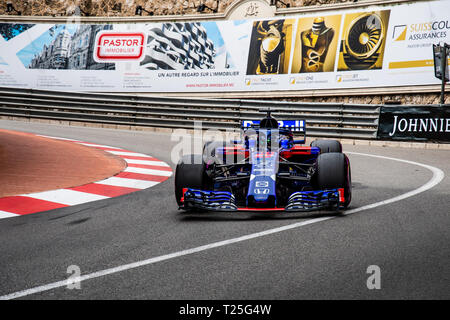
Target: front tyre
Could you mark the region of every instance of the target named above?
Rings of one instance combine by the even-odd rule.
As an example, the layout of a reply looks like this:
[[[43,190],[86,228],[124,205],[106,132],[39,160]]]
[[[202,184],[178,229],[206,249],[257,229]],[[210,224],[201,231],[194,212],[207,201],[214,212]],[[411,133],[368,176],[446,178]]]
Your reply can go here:
[[[333,153],[323,153],[318,156],[317,161],[316,181],[318,190],[322,190],[342,188],[344,189],[344,207],[347,208],[351,201],[352,186],[351,185],[351,172],[349,159],[344,153],[331,152]]]
[[[181,198],[183,197],[183,188],[203,189],[206,183],[205,164],[203,161],[202,155],[184,155],[180,160],[177,165],[175,173],[175,195],[178,206],[182,206]]]

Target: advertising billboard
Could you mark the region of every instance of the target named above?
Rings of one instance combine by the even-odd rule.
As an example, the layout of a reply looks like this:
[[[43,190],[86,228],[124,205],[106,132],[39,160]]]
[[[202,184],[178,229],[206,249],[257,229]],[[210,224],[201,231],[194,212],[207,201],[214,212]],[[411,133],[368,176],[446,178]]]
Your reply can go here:
[[[104,24],[88,24],[0,23],[0,86],[85,91],[148,92],[194,92],[315,90],[440,84],[434,76],[432,46],[441,42],[450,43],[450,1],[436,0],[385,6],[372,6],[366,9],[332,10],[320,13],[310,13],[279,18],[248,20]]]

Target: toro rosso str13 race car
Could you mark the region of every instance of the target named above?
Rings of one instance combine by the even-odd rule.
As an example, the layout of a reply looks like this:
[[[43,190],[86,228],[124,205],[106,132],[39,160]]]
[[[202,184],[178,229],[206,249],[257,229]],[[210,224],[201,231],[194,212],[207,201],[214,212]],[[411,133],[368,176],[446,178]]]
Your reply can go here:
[[[341,142],[334,140],[314,140],[309,147],[304,145],[306,136],[305,120],[289,120],[277,121],[268,110],[265,119],[243,121],[241,128],[241,139],[227,142],[210,141],[204,144],[202,155],[184,155],[177,165],[175,175],[175,196],[180,209],[188,211],[290,211],[339,210],[347,208],[351,200],[351,174],[349,158],[342,152]]]

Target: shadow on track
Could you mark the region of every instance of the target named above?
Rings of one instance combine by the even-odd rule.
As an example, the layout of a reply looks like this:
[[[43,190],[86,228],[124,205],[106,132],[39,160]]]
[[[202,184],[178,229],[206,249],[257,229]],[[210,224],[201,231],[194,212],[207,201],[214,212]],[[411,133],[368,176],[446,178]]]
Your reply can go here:
[[[180,221],[184,222],[213,221],[251,221],[274,220],[284,220],[307,219],[326,217],[345,217],[345,211],[315,211],[313,212],[293,212],[285,213],[275,212],[271,213],[267,212],[263,213],[255,212],[179,212]]]

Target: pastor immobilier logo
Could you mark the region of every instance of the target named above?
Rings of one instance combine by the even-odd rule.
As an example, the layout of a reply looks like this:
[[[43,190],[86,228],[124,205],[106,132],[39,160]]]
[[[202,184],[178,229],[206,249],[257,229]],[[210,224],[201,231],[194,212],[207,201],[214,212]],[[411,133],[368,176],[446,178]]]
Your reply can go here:
[[[146,35],[141,32],[124,32],[102,31],[97,34],[95,44],[94,57],[95,61],[100,62],[134,61],[141,61],[144,57],[144,51],[146,39]]]

